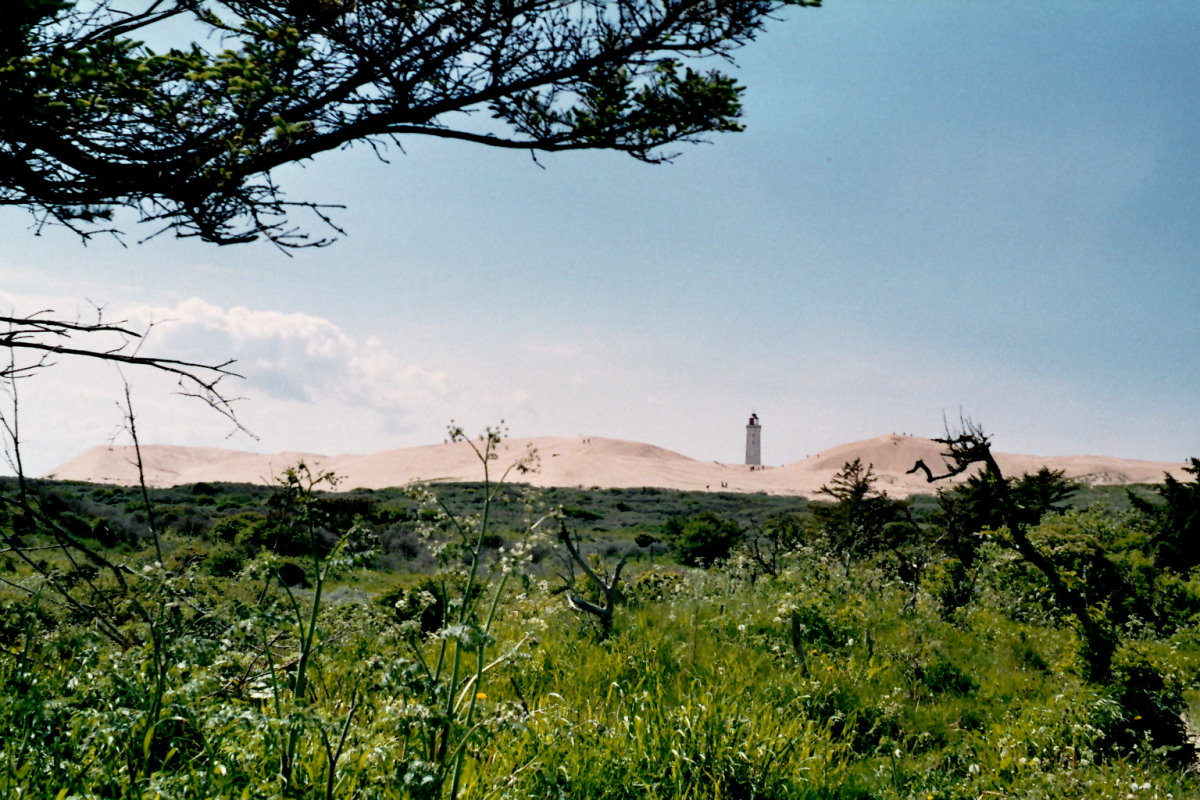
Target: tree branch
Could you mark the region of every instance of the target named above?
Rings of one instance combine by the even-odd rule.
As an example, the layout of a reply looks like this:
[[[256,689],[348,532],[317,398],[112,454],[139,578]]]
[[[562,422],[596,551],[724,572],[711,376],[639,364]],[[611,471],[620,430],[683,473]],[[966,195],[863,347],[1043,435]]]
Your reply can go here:
[[[566,547],[571,561],[580,566],[589,579],[603,595],[604,605],[598,605],[573,592],[573,580],[567,585],[567,601],[572,608],[583,611],[597,618],[601,626],[602,635],[606,636],[611,632],[621,572],[627,561],[627,557],[623,556],[618,563],[610,579],[602,578],[582,556],[572,534],[567,528],[564,520],[560,519],[559,539]]]
[[[10,356],[8,364],[0,367],[0,381],[26,377],[32,373],[53,365],[52,356],[75,357],[149,369],[176,377],[181,395],[200,399],[235,425],[238,430],[249,433],[239,422],[233,405],[238,398],[226,397],[219,384],[227,378],[243,378],[232,370],[233,360],[212,364],[172,358],[142,355],[139,348],[146,335],[130,328],[125,322],[105,323],[99,314],[93,323],[52,318],[53,310],[42,310],[26,317],[0,316],[0,323],[8,326],[7,330],[0,331],[0,349],[8,349]],[[41,354],[33,363],[17,364],[15,354],[23,349]],[[97,341],[96,337],[105,335],[118,337],[116,342]],[[73,345],[77,339],[85,339],[89,344]]]
[[[931,482],[959,474],[974,464],[983,463],[986,475],[995,484],[1001,515],[1017,552],[1044,576],[1056,601],[1071,613],[1084,640],[1085,678],[1096,683],[1105,683],[1111,674],[1112,659],[1116,649],[1116,635],[1103,618],[1094,615],[1084,593],[1068,585],[1052,560],[1033,544],[1021,519],[1007,479],[1003,474],[990,449],[990,440],[979,425],[966,418],[961,418],[961,432],[953,435],[948,428],[945,436],[934,440],[946,446],[944,457],[950,459],[947,475],[935,476],[921,460],[908,473],[923,469]]]
[[[43,225],[56,220],[85,238],[107,228],[113,207],[133,208],[142,222],[161,223],[163,230],[227,245],[265,238],[285,248],[325,245],[330,240],[305,236],[287,223],[295,207],[313,209],[328,224],[317,202],[287,202],[269,174],[276,168],[375,137],[423,134],[497,147],[555,151],[608,148],[651,162],[670,160],[660,148],[708,133],[740,129],[740,88],[723,75],[685,70],[681,59],[724,58],[751,39],[784,6],[818,6],[818,0],[620,0],[598,4],[582,0],[514,0],[510,3],[435,1],[402,5],[390,0],[230,0],[201,3],[182,0],[142,0],[139,8],[125,12],[112,0],[96,0],[86,7],[36,11],[0,36],[0,56],[13,66],[0,75],[0,204],[28,208]],[[185,16],[198,39],[160,54],[131,39]],[[478,127],[451,124],[451,117],[488,112],[491,119]],[[221,47],[204,44],[204,31]]]

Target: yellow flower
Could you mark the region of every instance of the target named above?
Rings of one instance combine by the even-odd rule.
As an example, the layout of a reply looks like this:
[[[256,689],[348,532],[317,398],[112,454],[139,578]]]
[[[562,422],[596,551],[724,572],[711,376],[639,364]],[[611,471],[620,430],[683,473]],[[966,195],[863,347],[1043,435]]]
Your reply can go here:
[[[486,700],[488,696],[485,692],[479,691],[475,696],[476,700]]]

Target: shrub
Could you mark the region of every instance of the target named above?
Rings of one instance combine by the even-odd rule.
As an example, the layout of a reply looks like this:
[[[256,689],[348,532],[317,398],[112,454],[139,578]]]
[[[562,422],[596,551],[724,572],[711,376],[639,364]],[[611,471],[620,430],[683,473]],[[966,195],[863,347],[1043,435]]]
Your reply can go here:
[[[1178,687],[1169,685],[1162,674],[1141,651],[1131,650],[1121,654],[1113,674],[1112,691],[1123,712],[1117,724],[1107,731],[1109,743],[1122,752],[1131,752],[1141,745],[1147,745],[1176,768],[1183,768],[1196,764],[1197,751],[1188,734],[1180,714],[1183,707],[1183,700]]]
[[[204,562],[204,570],[210,575],[217,577],[229,577],[237,574],[242,568],[244,561],[244,557],[231,547],[219,546],[214,548]]]
[[[713,512],[704,512],[685,521],[680,521],[676,518],[674,524],[669,524],[666,532],[679,561],[686,566],[708,567],[718,561],[728,558],[733,548],[743,540],[743,531],[736,522],[721,518]]]
[[[659,568],[655,568],[643,573],[635,579],[627,584],[625,590],[627,599],[632,603],[660,602],[671,599],[684,585],[683,577],[676,572],[670,572]]]
[[[259,535],[258,531],[265,526],[266,518],[263,514],[253,511],[246,511],[217,519],[210,528],[208,534],[211,539],[232,544],[244,545],[249,543]]]
[[[824,649],[835,649],[850,638],[849,631],[833,623],[816,608],[808,605],[802,605],[793,610],[790,617],[790,639],[793,650],[802,655],[814,646]]]
[[[277,568],[277,572],[278,578],[284,586],[307,588],[310,584],[308,575],[304,567],[292,560],[286,560],[280,562]]]
[[[590,510],[572,506],[564,506],[561,511],[566,518],[584,521],[597,521],[603,519],[604,515]]]
[[[446,624],[446,589],[442,583],[430,576],[411,587],[397,586],[380,595],[378,599],[379,604],[390,610],[396,622],[416,622],[421,633],[427,635],[439,630]]]
[[[939,660],[921,670],[920,678],[923,685],[933,694],[947,694],[959,697],[964,697],[972,694],[977,691],[978,685],[973,679],[957,666],[949,661]]]

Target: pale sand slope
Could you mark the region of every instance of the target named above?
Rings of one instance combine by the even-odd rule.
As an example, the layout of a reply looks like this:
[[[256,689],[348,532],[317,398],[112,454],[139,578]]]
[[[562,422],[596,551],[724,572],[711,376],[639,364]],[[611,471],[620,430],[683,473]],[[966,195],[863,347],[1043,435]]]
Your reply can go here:
[[[844,445],[785,466],[751,469],[747,466],[698,461],[657,446],[604,438],[550,437],[505,440],[489,467],[493,481],[532,448],[537,452],[536,471],[524,473],[513,470],[507,480],[543,486],[570,486],[610,488],[650,487],[813,496],[845,463],[857,457],[874,468],[880,487],[895,497],[929,492],[952,481],[929,485],[922,475],[904,474],[920,458],[936,472],[941,464],[940,445],[928,439],[892,435]],[[483,474],[482,464],[465,442],[393,450],[367,455],[282,453],[263,455],[222,449],[156,445],[142,447],[147,484],[158,487],[201,482],[265,483],[302,459],[313,468],[332,471],[342,477],[339,488],[384,488],[418,482],[481,481]],[[1044,457],[996,453],[997,462],[1012,477],[1044,466],[1065,471],[1066,476],[1092,484],[1158,483],[1168,471],[1181,480],[1188,478],[1179,464],[1092,456]],[[46,474],[47,478],[129,485],[138,482],[132,447],[97,446]]]

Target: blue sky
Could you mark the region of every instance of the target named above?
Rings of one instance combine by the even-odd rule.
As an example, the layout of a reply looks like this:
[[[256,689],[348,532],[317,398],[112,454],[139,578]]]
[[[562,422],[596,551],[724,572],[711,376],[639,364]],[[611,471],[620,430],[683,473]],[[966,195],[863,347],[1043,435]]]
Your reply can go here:
[[[261,438],[229,437],[225,422],[184,399],[169,397],[155,377],[130,374],[143,440],[277,451],[366,452],[440,441],[451,417],[471,429],[505,418],[512,435],[601,435],[652,442],[704,460],[739,461],[749,411],[763,418],[763,460],[783,464],[841,443],[891,432],[935,435],[961,411],[985,425],[1002,451],[1047,454],[1102,454],[1175,461],[1200,454],[1200,273],[1200,4],[1189,2],[830,2],[823,9],[790,11],[739,54],[736,74],[746,87],[745,132],[686,148],[670,166],[651,166],[605,152],[531,156],[458,143],[411,139],[383,165],[365,148],[330,154],[279,176],[294,197],[346,204],[336,217],[350,235],[329,248],[286,258],[265,244],[225,248],[163,237],[135,245],[150,230],[128,229],[128,249],[104,240],[85,247],[61,231],[32,236],[23,211],[0,211],[0,303],[9,311],[53,307],[67,314],[99,302],[117,317],[160,320],[145,349],[213,361],[234,356],[249,379],[237,386],[243,422]],[[63,364],[21,387],[26,460],[38,472],[120,433],[113,370]]]

